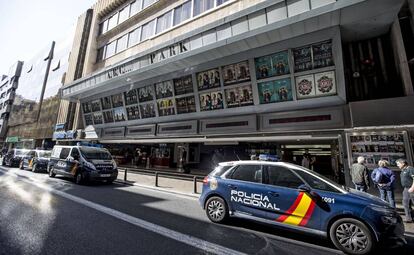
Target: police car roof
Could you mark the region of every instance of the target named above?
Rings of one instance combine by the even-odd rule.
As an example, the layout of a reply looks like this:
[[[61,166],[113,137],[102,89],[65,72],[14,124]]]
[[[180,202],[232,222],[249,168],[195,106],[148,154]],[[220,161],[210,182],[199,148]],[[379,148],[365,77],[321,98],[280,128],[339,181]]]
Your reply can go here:
[[[244,165],[260,164],[263,165],[280,165],[292,167],[296,167],[299,169],[303,170],[303,169],[298,167],[295,165],[290,163],[282,162],[278,161],[278,162],[271,161],[253,160],[239,160],[241,161],[236,161],[220,162],[219,165],[222,166]]]

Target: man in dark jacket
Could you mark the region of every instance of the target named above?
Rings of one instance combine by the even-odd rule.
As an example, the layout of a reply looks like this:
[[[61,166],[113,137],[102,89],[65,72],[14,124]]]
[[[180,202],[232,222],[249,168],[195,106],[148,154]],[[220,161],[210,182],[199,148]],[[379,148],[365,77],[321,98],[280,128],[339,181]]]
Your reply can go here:
[[[402,201],[406,217],[405,223],[413,223],[412,212],[411,213],[410,201],[411,199],[411,203],[414,204],[414,167],[408,165],[408,162],[404,159],[398,159],[396,162],[398,167],[402,170],[400,176],[401,180],[401,184],[404,188],[403,193],[403,199]]]
[[[394,173],[390,168],[389,170],[389,162],[386,160],[380,160],[378,163],[378,168],[374,169],[374,170],[371,175],[371,177],[373,181],[377,186],[379,190],[380,194],[380,198],[385,201],[388,201],[391,207],[395,208],[394,189],[395,174]]]
[[[369,183],[368,170],[366,166],[364,165],[365,159],[365,158],[361,156],[357,158],[357,163],[353,164],[351,170],[351,179],[355,186],[355,189],[365,192],[367,191],[369,187]]]

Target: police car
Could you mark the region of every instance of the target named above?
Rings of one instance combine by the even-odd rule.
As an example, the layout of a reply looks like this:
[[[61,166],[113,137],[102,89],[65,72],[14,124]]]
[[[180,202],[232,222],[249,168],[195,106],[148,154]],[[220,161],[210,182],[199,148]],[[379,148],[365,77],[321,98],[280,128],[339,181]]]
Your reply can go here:
[[[398,213],[386,203],[374,196],[351,189],[345,188],[310,170],[293,164],[281,162],[246,161],[220,163],[218,167],[203,180],[203,189],[200,199],[200,203],[210,220],[217,223],[223,222],[229,217],[237,217],[275,225],[292,230],[314,234],[329,238],[337,248],[348,254],[366,254],[372,251],[378,242],[389,240],[404,242],[404,226]]]

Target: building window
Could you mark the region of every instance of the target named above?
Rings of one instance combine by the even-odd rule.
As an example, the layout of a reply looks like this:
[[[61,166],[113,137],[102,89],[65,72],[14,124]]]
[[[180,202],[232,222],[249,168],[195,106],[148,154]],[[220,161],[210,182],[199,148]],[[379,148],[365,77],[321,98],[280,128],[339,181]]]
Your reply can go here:
[[[100,24],[99,27],[99,34],[101,34],[105,33],[108,29],[108,20],[106,20]]]
[[[137,0],[132,3],[131,2],[130,11],[130,16],[132,16],[141,11],[142,9],[142,0]]]
[[[196,16],[210,9],[214,8],[214,4],[215,0],[194,0],[193,15],[194,16]]]
[[[144,9],[149,6],[158,1],[159,0],[143,0],[143,9]]]
[[[146,24],[142,26],[142,34],[141,41],[143,41],[149,38],[154,35],[155,19]]]
[[[217,0],[217,6],[218,6],[228,1],[229,0]]]
[[[115,27],[118,23],[118,13],[116,13],[116,14],[109,18],[108,21],[108,31]]]
[[[129,5],[127,6],[119,12],[119,19],[118,24],[122,23],[124,21],[129,18],[130,7]]]
[[[176,25],[177,25],[191,17],[191,1],[189,1],[174,9],[174,20],[173,24]]]
[[[126,49],[127,47],[128,40],[128,36],[127,34],[123,36],[117,40],[116,53],[118,53]]]
[[[115,53],[116,45],[116,41],[112,41],[114,42],[109,43],[106,48],[106,51],[105,58],[108,58],[114,55]]]
[[[140,41],[141,31],[142,28],[140,27],[136,29],[129,33],[128,46],[129,47],[130,47],[136,44]]]
[[[104,59],[105,51],[105,46],[102,47],[98,49],[98,50],[96,62],[99,62],[103,60]]]
[[[172,24],[172,11],[169,11],[163,15],[159,17],[158,16],[157,23],[156,32],[157,34],[170,28]]]

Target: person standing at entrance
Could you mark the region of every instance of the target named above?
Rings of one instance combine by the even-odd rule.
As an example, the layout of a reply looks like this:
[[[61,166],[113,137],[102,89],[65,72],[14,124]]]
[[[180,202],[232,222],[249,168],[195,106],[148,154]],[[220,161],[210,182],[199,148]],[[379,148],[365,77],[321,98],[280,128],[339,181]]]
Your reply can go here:
[[[393,185],[395,180],[395,176],[394,172],[390,169],[389,168],[389,162],[386,160],[380,160],[378,163],[378,168],[374,169],[374,170],[371,175],[371,177],[374,183],[378,188],[380,193],[380,198],[385,201],[388,201],[391,207],[395,208],[394,189]]]
[[[398,159],[396,162],[397,165],[402,171],[400,175],[401,180],[401,184],[404,188],[403,193],[403,197],[402,201],[405,213],[406,218],[405,222],[408,223],[413,223],[412,212],[411,208],[410,203],[414,204],[414,167],[408,165],[408,162],[404,159]]]
[[[361,191],[365,192],[367,191],[369,187],[369,183],[368,170],[366,166],[364,165],[365,159],[365,158],[361,156],[357,158],[357,163],[353,164],[351,170],[351,179],[355,186],[355,189]]]

